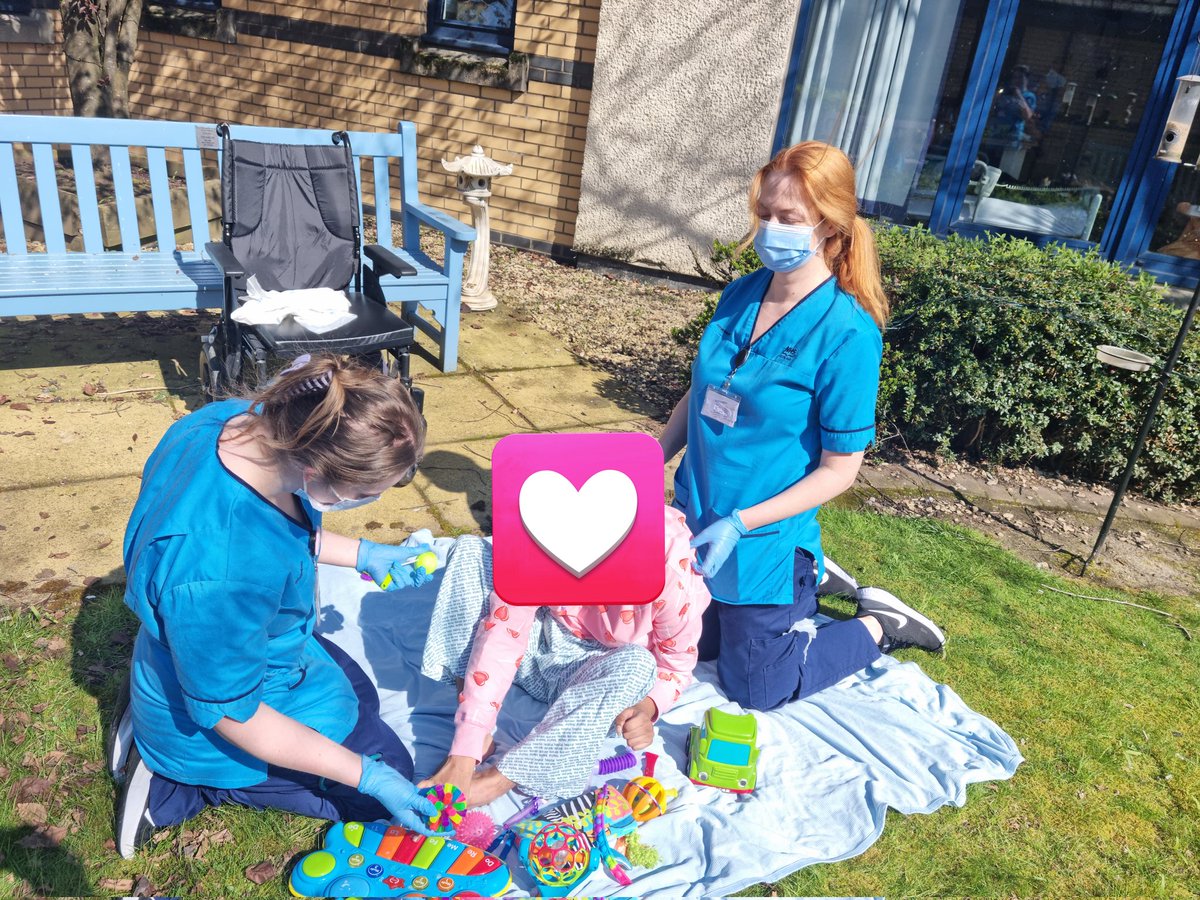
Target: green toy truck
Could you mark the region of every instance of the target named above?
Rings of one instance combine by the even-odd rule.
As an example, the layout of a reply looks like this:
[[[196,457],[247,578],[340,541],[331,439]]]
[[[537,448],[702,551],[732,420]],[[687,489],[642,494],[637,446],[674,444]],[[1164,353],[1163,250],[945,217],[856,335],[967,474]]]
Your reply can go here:
[[[756,720],[752,714],[735,715],[711,707],[706,713],[701,726],[691,728],[688,740],[688,777],[693,783],[745,795],[752,793],[756,785],[756,768],[758,756]]]

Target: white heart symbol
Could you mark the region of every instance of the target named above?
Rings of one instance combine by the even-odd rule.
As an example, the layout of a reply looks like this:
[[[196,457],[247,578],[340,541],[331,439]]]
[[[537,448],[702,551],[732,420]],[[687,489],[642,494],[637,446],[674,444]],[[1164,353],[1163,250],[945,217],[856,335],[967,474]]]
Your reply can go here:
[[[637,508],[637,493],[632,481],[626,474],[615,470],[603,470],[591,476],[578,492],[560,472],[541,470],[530,475],[521,486],[518,502],[521,520],[530,536],[554,561],[580,578],[610,555],[621,543],[632,528]]]

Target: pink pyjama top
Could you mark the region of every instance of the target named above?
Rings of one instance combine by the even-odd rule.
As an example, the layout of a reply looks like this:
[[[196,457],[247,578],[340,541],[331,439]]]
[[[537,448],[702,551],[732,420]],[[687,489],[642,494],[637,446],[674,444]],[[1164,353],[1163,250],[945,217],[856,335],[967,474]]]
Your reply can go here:
[[[667,711],[691,682],[701,630],[701,617],[711,598],[703,579],[690,567],[695,553],[689,546],[691,535],[681,512],[665,506],[666,553],[665,557],[666,579],[662,594],[650,604],[613,606],[550,606],[550,613],[573,634],[611,648],[633,643],[650,650],[657,663],[656,681],[648,696],[654,701],[659,715]],[[449,753],[481,760],[486,738],[492,733],[502,703],[521,663],[538,607],[508,605],[492,591],[488,616],[478,624],[455,720],[457,730]]]

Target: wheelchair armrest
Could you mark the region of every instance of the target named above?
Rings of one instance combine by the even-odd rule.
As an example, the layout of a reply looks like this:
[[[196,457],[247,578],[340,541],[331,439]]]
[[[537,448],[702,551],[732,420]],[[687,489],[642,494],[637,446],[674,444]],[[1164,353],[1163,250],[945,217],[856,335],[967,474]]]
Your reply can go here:
[[[418,274],[417,269],[403,260],[387,248],[379,244],[373,244],[364,246],[363,251],[367,258],[371,260],[377,274],[389,274],[396,277],[411,276]]]
[[[226,279],[242,277],[245,273],[245,267],[236,257],[230,248],[221,242],[209,242],[205,244],[205,249],[208,256],[221,271]]]

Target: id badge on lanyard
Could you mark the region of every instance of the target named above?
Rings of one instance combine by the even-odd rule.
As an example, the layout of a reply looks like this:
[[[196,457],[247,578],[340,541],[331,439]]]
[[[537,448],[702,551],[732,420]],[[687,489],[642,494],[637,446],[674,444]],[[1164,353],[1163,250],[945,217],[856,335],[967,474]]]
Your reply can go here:
[[[735,426],[742,396],[730,391],[730,384],[736,372],[749,356],[749,345],[735,356],[730,373],[720,387],[707,386],[701,411],[701,415],[730,428]]]
[[[717,387],[709,385],[706,390],[701,412],[702,415],[728,427],[735,427],[741,397],[728,390],[725,386]]]

